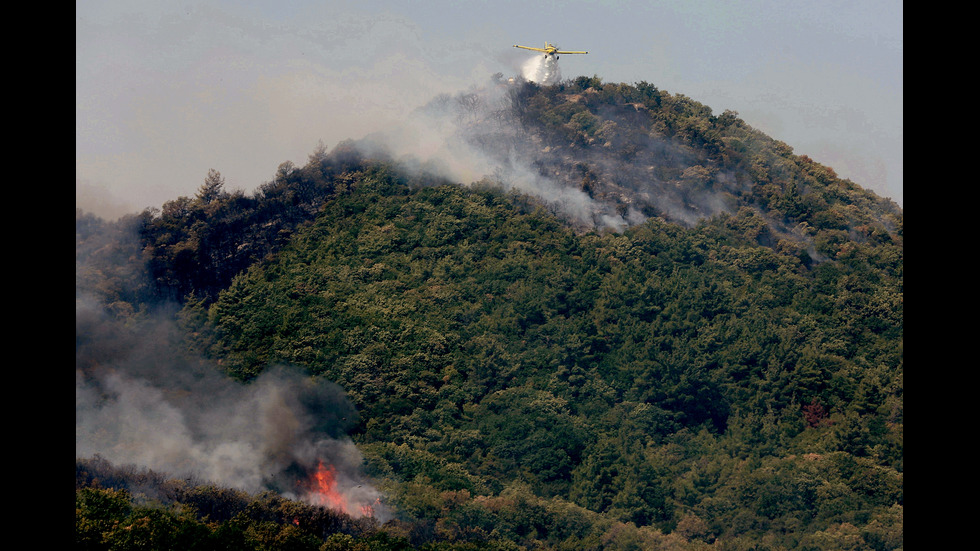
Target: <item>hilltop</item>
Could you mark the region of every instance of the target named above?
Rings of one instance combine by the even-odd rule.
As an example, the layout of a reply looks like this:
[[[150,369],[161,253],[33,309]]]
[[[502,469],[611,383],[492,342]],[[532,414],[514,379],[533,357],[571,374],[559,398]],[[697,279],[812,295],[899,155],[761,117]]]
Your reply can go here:
[[[730,110],[715,116],[710,108],[680,94],[671,94],[643,81],[633,85],[604,83],[597,77],[580,77],[549,87],[523,81],[504,81],[498,77],[493,85],[453,96],[443,95],[422,108],[407,129],[410,140],[394,132],[374,138],[396,154],[402,151],[445,164],[449,176],[466,181],[465,172],[451,169],[463,159],[470,173],[475,165],[491,173],[498,182],[538,196],[559,208],[568,218],[586,228],[622,228],[655,216],[688,226],[721,213],[733,214],[746,207],[766,217],[774,232],[789,233],[803,223],[816,229],[797,233],[797,239],[825,228],[851,228],[868,224],[882,225],[894,232],[898,206],[836,176],[832,169],[793,153],[792,148],[752,128]],[[434,154],[432,142],[443,142],[445,149]],[[418,147],[419,136],[426,140],[429,148]]]
[[[483,88],[431,101],[404,128],[314,151],[305,167],[286,163],[253,194],[228,193],[214,170],[196,195],[109,224],[79,213],[76,218],[76,298],[94,296],[110,323],[77,317],[76,379],[109,386],[105,371],[128,372],[131,357],[159,363],[159,349],[194,367],[184,386],[162,391],[168,404],[219,402],[217,393],[198,401],[194,387],[219,372],[247,388],[292,392],[268,382],[275,365],[293,366],[318,385],[337,383],[344,394],[299,382],[300,399],[257,410],[253,435],[287,427],[298,438],[257,444],[263,464],[284,466],[259,485],[290,495],[285,484],[311,468],[306,442],[316,442],[349,466],[362,454],[362,475],[380,490],[388,516],[356,523],[295,508],[304,548],[352,549],[360,537],[420,548],[707,548],[838,549],[846,541],[871,549],[901,548],[903,499],[903,226],[901,209],[746,125],[734,112],[715,115],[704,105],[645,83],[626,85],[583,76],[550,87],[496,79]],[[198,503],[231,507],[247,545],[258,547],[261,533],[286,535],[289,523],[259,526],[289,507],[269,500],[191,491]],[[175,302],[166,333],[148,322],[163,300]],[[169,339],[158,349],[139,344],[144,326]],[[213,431],[202,426],[188,430],[202,445]],[[126,337],[102,340],[117,323]],[[238,474],[258,467],[235,463]],[[102,496],[118,506],[125,496]],[[97,469],[81,461],[80,474]]]

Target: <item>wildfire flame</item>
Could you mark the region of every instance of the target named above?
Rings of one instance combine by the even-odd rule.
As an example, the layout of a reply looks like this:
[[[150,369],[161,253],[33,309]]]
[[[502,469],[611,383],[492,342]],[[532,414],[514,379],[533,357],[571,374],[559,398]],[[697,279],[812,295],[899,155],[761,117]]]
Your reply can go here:
[[[380,498],[377,498],[373,504],[369,504],[361,505],[360,509],[362,516],[369,517],[374,517],[375,513],[375,505],[380,505]]]
[[[375,498],[374,492],[359,485],[346,489],[342,488],[343,484],[338,484],[337,470],[333,465],[325,464],[322,460],[318,460],[317,465],[306,481],[302,484],[306,492],[305,501],[315,505],[321,506],[344,513],[352,517],[375,517],[382,505],[380,498]]]
[[[336,469],[331,465],[324,465],[323,461],[318,461],[317,467],[311,478],[311,488],[310,499],[313,504],[323,506],[350,514],[346,497],[337,491],[336,486]]]

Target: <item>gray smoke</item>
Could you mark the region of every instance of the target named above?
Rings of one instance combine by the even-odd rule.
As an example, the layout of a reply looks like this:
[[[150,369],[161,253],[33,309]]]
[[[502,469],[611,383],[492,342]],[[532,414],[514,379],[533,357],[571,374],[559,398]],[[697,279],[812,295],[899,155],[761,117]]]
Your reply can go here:
[[[395,158],[408,170],[414,168],[463,184],[488,181],[510,190],[536,197],[555,214],[580,227],[620,230],[642,218],[637,212],[629,212],[624,216],[609,206],[593,199],[581,189],[563,184],[535,166],[540,145],[532,141],[515,116],[515,100],[525,82],[520,79],[499,80],[454,96],[442,95],[410,114],[402,124],[369,136],[358,143],[367,156],[382,152]]]
[[[125,327],[106,314],[96,302],[82,298],[76,300],[76,458],[100,457],[117,465],[136,465],[174,476],[203,480],[253,493],[272,489],[289,498],[318,503],[307,482],[320,461],[337,470],[336,489],[351,506],[345,510],[354,517],[362,515],[361,506],[374,506],[381,495],[361,478],[362,456],[346,433],[356,420],[356,412],[340,386],[287,367],[270,368],[247,385],[223,375],[215,366],[200,359],[179,354],[178,330],[165,317]]]
[[[498,73],[489,83],[454,95],[443,94],[409,115],[403,123],[360,141],[368,156],[381,151],[408,166],[463,184],[479,182],[534,196],[553,213],[579,229],[621,231],[655,216],[690,227],[714,215],[736,210],[738,199],[752,184],[748,178],[722,166],[720,161],[659,129],[649,108],[642,103],[608,104],[595,86],[576,92],[564,91],[556,103],[587,105],[562,126],[542,124],[535,113],[542,110],[538,87],[561,78],[555,58],[534,54],[521,69],[521,76],[505,79]]]

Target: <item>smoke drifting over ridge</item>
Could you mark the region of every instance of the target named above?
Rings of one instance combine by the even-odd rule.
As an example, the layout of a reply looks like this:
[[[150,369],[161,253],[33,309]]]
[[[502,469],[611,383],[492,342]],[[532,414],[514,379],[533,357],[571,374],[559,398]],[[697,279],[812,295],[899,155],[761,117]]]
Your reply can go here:
[[[581,189],[568,185],[541,170],[537,152],[543,145],[528,133],[515,108],[526,81],[519,79],[504,81],[498,78],[487,85],[453,95],[443,94],[411,113],[403,123],[365,137],[357,143],[364,154],[370,156],[379,154],[395,158],[406,169],[438,175],[465,185],[488,180],[505,188],[536,197],[554,213],[581,227],[610,229],[620,231],[630,224],[642,222],[643,218],[636,210],[622,214],[605,203],[593,199]],[[543,63],[544,56],[534,56],[527,64]]]
[[[114,464],[144,467],[172,476],[206,481],[252,493],[273,490],[288,498],[329,505],[321,494],[325,489],[339,496],[343,511],[353,516],[385,514],[378,505],[380,495],[361,475],[362,456],[346,433],[356,421],[356,412],[339,386],[285,367],[270,368],[247,386],[227,377],[206,361],[177,354],[176,328],[163,316],[132,329],[110,318],[94,300],[76,299],[76,459],[98,456]],[[321,464],[329,465],[335,474],[328,489],[316,488],[311,482]]]
[[[751,182],[720,166],[706,154],[658,131],[647,108],[640,104],[608,104],[596,99],[601,92],[594,88],[565,87],[561,92],[541,92],[535,78],[547,81],[560,77],[556,61],[551,56],[533,55],[520,70],[524,76],[505,80],[499,73],[488,83],[453,95],[443,94],[411,113],[402,124],[371,135],[358,142],[365,156],[380,154],[395,158],[406,166],[464,184],[489,181],[505,188],[536,197],[552,212],[578,228],[621,231],[655,216],[689,226],[719,213],[736,211],[735,195],[745,191]]]

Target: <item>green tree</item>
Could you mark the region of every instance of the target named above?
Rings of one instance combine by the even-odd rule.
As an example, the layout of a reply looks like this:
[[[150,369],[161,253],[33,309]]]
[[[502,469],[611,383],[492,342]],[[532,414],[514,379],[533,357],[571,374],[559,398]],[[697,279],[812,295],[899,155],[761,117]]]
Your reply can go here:
[[[198,190],[196,197],[202,204],[207,205],[221,198],[224,194],[223,187],[225,182],[224,179],[218,171],[214,169],[210,169],[202,185]]]

